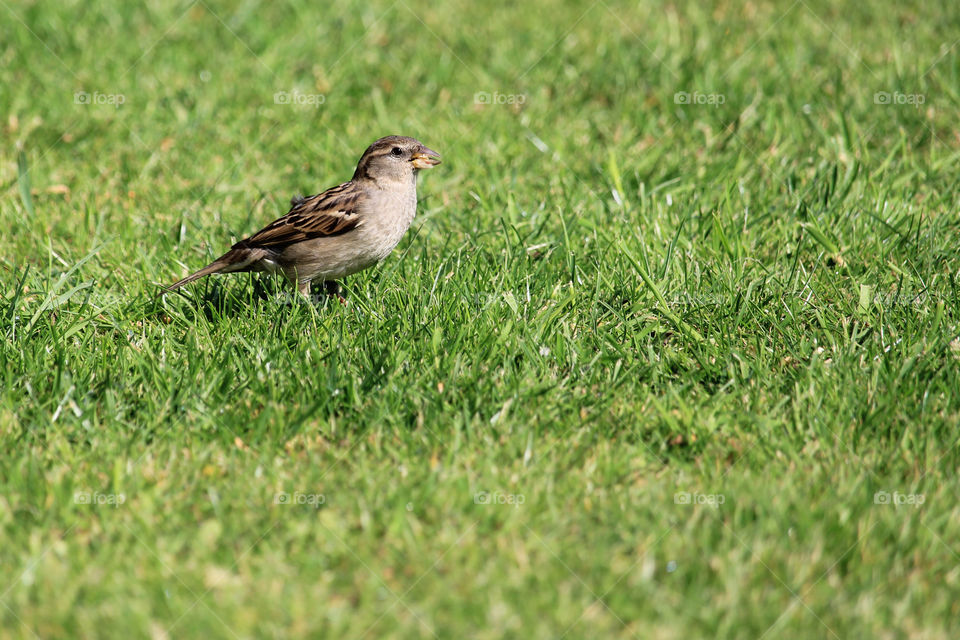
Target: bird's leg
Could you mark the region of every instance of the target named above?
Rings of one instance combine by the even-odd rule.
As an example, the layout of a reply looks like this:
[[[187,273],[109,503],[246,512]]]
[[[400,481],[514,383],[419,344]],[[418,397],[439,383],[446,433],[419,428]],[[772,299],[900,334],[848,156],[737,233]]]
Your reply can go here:
[[[305,299],[310,300],[310,281],[299,281],[297,284],[298,291]]]
[[[342,294],[342,289],[338,281],[324,281],[323,286],[326,294],[332,297],[336,297],[342,304],[346,304],[346,300]]]

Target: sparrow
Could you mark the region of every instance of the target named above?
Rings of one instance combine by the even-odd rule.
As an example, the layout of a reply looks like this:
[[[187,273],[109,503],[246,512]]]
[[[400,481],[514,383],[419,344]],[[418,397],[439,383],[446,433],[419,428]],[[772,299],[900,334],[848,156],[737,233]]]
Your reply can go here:
[[[351,180],[311,197],[294,197],[290,211],[253,235],[234,244],[230,250],[207,266],[167,287],[171,291],[210,274],[256,271],[284,275],[304,297],[309,297],[310,285],[314,280],[322,280],[327,290],[335,293],[340,289],[337,280],[370,267],[387,257],[401,240],[415,217],[417,204],[416,185],[418,172],[440,164],[440,155],[413,138],[402,136],[386,136],[372,143],[362,155]]]

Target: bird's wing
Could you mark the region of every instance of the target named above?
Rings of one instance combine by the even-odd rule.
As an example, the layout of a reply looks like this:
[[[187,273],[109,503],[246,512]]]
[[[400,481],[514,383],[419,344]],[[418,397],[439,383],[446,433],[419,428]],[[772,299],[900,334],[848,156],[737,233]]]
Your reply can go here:
[[[252,236],[237,243],[233,248],[267,248],[278,250],[295,243],[320,237],[338,236],[356,229],[362,222],[359,210],[361,192],[354,183],[348,182],[311,197],[294,199],[290,210],[287,214],[271,223]]]

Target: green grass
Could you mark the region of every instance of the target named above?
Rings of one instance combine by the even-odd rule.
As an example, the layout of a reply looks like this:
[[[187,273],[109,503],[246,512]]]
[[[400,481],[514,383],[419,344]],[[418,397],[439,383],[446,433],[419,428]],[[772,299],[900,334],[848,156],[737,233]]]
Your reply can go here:
[[[0,638],[263,638],[956,638],[960,633],[960,340],[959,97],[960,11],[925,2],[597,3],[257,2],[96,3],[0,2],[0,331]],[[283,212],[294,193],[313,193],[347,179],[366,144],[391,132],[415,136],[444,155],[444,165],[421,176],[419,217],[397,251],[379,267],[347,279],[349,306],[292,304],[279,283],[242,274],[215,278],[157,300],[158,284],[176,280]],[[322,104],[277,104],[282,91]]]

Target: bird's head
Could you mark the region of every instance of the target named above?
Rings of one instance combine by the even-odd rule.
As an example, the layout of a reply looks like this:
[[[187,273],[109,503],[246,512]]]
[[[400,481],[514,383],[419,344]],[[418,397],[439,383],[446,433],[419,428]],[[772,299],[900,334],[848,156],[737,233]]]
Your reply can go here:
[[[411,182],[419,170],[432,168],[441,162],[439,154],[424,145],[414,138],[402,136],[388,136],[378,140],[367,148],[359,162],[353,180],[370,179],[382,184],[394,182]]]

